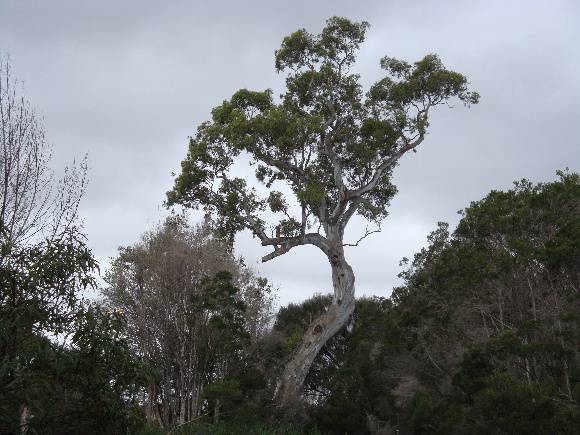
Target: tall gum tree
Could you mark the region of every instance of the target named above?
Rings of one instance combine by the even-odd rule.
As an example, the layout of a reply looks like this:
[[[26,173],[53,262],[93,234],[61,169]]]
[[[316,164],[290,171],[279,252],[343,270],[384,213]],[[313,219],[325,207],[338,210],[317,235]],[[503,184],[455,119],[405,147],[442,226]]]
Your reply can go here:
[[[421,145],[427,132],[430,110],[456,97],[467,105],[477,103],[479,95],[469,90],[466,77],[444,67],[438,56],[431,54],[413,64],[385,56],[379,62],[386,75],[364,92],[357,75],[351,72],[360,44],[364,41],[368,23],[334,17],[329,19],[321,33],[314,35],[301,29],[284,38],[280,48],[275,54],[276,71],[286,73],[286,91],[275,101],[271,90],[259,91],[240,90],[212,111],[212,120],[199,125],[195,136],[190,138],[188,154],[168,196],[167,205],[181,204],[186,207],[203,208],[216,218],[218,230],[233,237],[239,231],[249,229],[262,245],[274,248],[261,261],[269,261],[300,245],[315,245],[327,257],[331,267],[334,298],[329,309],[313,321],[281,374],[276,391],[276,402],[284,406],[299,397],[304,380],[312,363],[324,344],[346,324],[355,308],[355,276],[344,255],[344,236],[347,225],[355,213],[378,225],[387,215],[386,210],[397,189],[391,182],[392,171],[401,157]],[[255,178],[269,189],[269,196],[260,195],[249,180],[234,176],[232,164],[244,156],[249,156],[249,164],[255,166]],[[264,217],[268,207],[275,218],[276,225],[267,225]],[[280,183],[286,183],[285,193],[272,188]],[[294,206],[288,203],[287,196],[294,196]]]

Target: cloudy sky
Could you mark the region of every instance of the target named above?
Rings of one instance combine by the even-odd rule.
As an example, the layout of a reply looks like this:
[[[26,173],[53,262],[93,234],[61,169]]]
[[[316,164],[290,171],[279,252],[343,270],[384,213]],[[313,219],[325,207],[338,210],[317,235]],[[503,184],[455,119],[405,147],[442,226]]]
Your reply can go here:
[[[133,244],[142,232],[153,227],[166,213],[161,204],[172,185],[171,171],[177,171],[186,151],[186,139],[215,106],[240,88],[282,90],[283,78],[275,73],[272,57],[282,38],[299,27],[317,33],[329,16],[337,15],[372,23],[356,67],[366,85],[380,78],[379,58],[388,55],[414,61],[429,53],[439,53],[447,67],[464,73],[482,97],[479,105],[472,107],[439,108],[432,118],[430,133],[418,153],[404,157],[394,176],[399,189],[382,232],[346,252],[357,276],[357,293],[387,295],[398,281],[399,260],[418,251],[438,221],[458,222],[457,211],[493,189],[509,188],[514,179],[552,180],[558,168],[580,169],[580,2],[574,0],[394,1],[254,1],[50,0],[0,0],[0,52],[10,53],[14,74],[24,82],[26,95],[45,119],[46,133],[55,148],[54,164],[58,168],[89,153],[90,185],[81,210],[91,245],[104,270],[119,246]],[[313,248],[300,248],[263,266],[257,262],[265,252],[249,234],[241,234],[236,243],[237,252],[280,288],[279,303],[303,300],[315,291],[330,291],[330,272],[326,260]],[[354,221],[349,234],[354,241],[364,228],[362,221]]]

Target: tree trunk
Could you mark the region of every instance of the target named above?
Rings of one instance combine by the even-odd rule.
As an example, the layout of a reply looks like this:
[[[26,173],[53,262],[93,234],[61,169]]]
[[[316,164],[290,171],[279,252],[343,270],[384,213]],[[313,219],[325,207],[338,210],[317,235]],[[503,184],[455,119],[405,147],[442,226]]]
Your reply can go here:
[[[218,424],[220,420],[220,413],[221,403],[219,399],[216,399],[216,401],[214,407],[214,411],[213,422],[214,424]]]
[[[278,406],[284,407],[299,400],[305,379],[314,360],[328,340],[332,337],[346,325],[355,308],[354,287],[355,278],[351,266],[345,261],[342,240],[338,240],[327,254],[332,270],[332,277],[334,292],[333,302],[329,308],[311,323],[304,335],[300,344],[294,352],[285,367],[276,387],[275,400]]]
[[[30,411],[26,406],[22,406],[21,408],[20,419],[20,433],[25,434],[29,432],[29,423],[31,419],[32,415]]]
[[[146,421],[151,424],[156,426],[163,427],[163,422],[159,412],[159,408],[157,403],[157,399],[156,388],[153,382],[148,389],[148,398],[146,408]]]

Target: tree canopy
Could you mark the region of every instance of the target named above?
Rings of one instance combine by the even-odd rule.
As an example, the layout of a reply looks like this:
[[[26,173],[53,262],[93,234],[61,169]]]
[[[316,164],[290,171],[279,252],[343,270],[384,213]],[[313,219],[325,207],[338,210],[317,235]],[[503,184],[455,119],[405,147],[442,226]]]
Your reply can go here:
[[[217,217],[220,231],[230,236],[247,227],[266,245],[280,247],[262,259],[266,262],[297,245],[309,243],[323,245],[317,233],[320,228],[336,227],[341,234],[350,218],[356,213],[377,223],[386,215],[386,207],[397,190],[391,183],[392,169],[403,154],[416,148],[425,138],[432,108],[455,98],[467,104],[478,103],[479,95],[468,89],[467,79],[462,74],[446,69],[438,56],[430,54],[414,64],[388,57],[381,58],[380,64],[386,75],[364,92],[358,75],[352,72],[357,52],[370,25],[366,22],[352,22],[344,18],[334,17],[329,19],[321,33],[314,35],[302,29],[286,37],[275,55],[276,71],[286,73],[286,90],[277,100],[271,90],[259,91],[241,90],[212,110],[212,119],[200,125],[195,136],[190,138],[188,153],[166,203],[203,208]],[[266,197],[253,188],[252,180],[235,176],[232,165],[241,155],[247,155],[255,169],[255,179],[270,189]],[[269,236],[263,214],[267,209],[278,217]],[[282,181],[286,186],[274,191]],[[289,202],[288,194],[294,197],[295,202]]]

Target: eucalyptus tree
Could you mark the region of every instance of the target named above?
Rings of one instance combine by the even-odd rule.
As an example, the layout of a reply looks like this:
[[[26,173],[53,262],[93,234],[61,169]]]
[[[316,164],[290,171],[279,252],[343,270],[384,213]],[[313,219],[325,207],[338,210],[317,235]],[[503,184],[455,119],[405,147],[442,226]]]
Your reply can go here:
[[[369,26],[367,22],[352,22],[344,18],[332,17],[318,36],[301,29],[284,38],[275,55],[276,71],[286,73],[286,91],[276,100],[271,90],[259,91],[240,90],[213,110],[211,120],[201,124],[189,142],[189,149],[173,188],[168,194],[168,205],[178,204],[194,208],[202,208],[216,217],[219,231],[231,235],[248,228],[263,245],[274,249],[262,258],[265,263],[301,245],[316,245],[328,259],[331,266],[334,298],[330,308],[313,321],[279,379],[276,395],[278,403],[283,404],[299,394],[309,367],[327,340],[339,331],[353,313],[355,276],[344,255],[344,236],[347,225],[355,214],[379,224],[386,216],[388,204],[397,191],[391,180],[392,171],[402,156],[418,147],[425,140],[431,111],[455,97],[467,105],[478,102],[478,94],[469,90],[466,76],[445,68],[438,56],[431,54],[413,64],[388,57],[381,58],[380,64],[386,75],[364,92],[359,75],[352,72],[357,52]],[[255,178],[269,189],[269,195],[261,195],[249,179],[236,176],[232,165],[246,156],[255,167]],[[277,219],[275,225],[268,226],[264,216],[268,207]],[[286,184],[285,190],[273,190],[278,184]]]

